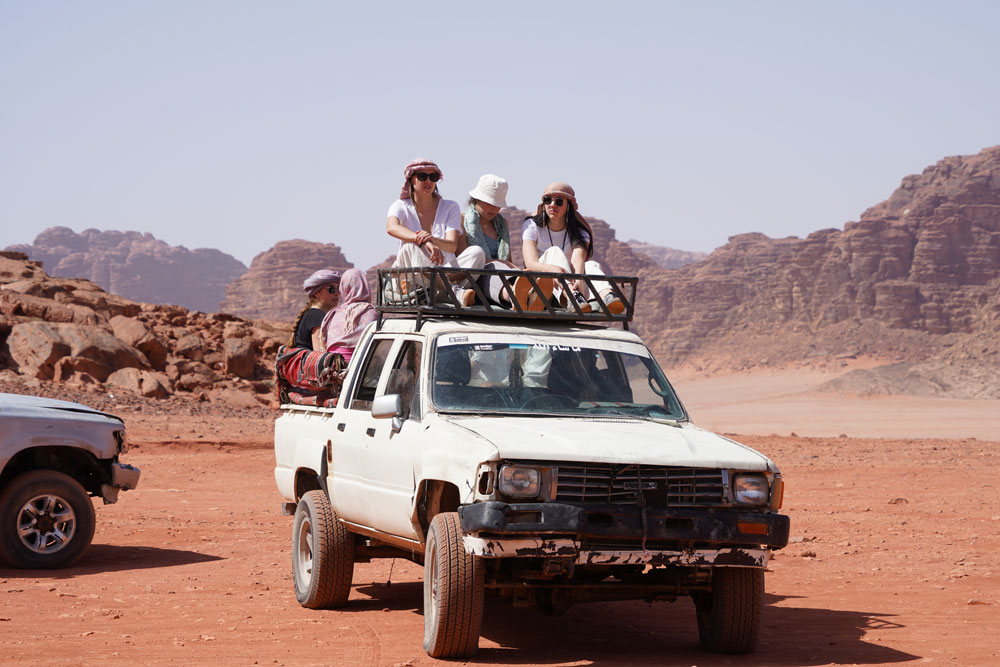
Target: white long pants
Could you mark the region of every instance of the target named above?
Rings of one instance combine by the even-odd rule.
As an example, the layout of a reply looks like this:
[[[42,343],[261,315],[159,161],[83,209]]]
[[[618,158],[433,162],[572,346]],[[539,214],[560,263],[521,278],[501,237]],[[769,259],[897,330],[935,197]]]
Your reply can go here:
[[[453,253],[443,253],[445,261],[441,266],[453,268],[482,269],[486,261],[484,249],[472,244],[456,257]],[[410,267],[429,267],[433,266],[427,253],[420,247],[413,243],[404,243],[400,247],[396,260],[393,264],[393,268]]]
[[[560,267],[570,273],[577,273],[572,267],[569,260],[563,250],[559,247],[553,246],[544,251],[540,257],[539,262],[545,264],[552,264]],[[606,274],[598,261],[592,260],[588,260],[584,266],[584,274],[592,276],[603,276]],[[602,295],[612,290],[610,286],[607,282],[594,280],[593,284],[598,294]],[[590,298],[586,284],[582,291],[585,297]]]

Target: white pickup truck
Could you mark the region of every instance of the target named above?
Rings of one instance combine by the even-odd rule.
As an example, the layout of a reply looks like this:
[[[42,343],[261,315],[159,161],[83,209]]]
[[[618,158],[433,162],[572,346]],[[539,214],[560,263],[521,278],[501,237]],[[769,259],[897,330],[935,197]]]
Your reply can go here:
[[[787,545],[789,522],[779,511],[784,487],[778,467],[765,456],[741,444],[695,426],[641,338],[626,330],[544,317],[545,313],[507,319],[478,318],[460,308],[413,307],[416,316],[383,319],[366,330],[348,369],[339,403],[334,409],[285,404],[275,426],[275,477],[287,515],[293,515],[292,566],[296,598],[307,608],[332,608],[348,603],[354,564],[376,557],[407,558],[424,565],[424,648],[433,657],[462,658],[477,652],[484,598],[488,594],[553,615],[583,601],[637,599],[670,601],[689,594],[695,601],[701,645],[714,652],[741,653],[754,649],[762,622],[764,571],[771,551]],[[602,319],[600,312],[577,320]]]

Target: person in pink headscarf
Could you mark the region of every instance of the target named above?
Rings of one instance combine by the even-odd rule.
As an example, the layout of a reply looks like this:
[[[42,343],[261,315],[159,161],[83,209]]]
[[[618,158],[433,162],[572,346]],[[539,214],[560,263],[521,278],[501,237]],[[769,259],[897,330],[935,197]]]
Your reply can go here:
[[[432,161],[421,158],[409,162],[404,169],[404,181],[399,198],[388,209],[386,232],[400,241],[399,249],[394,268],[440,266],[459,268],[482,269],[485,263],[485,252],[477,245],[468,246],[458,254],[460,244],[459,239],[463,235],[461,210],[457,202],[443,199],[438,190],[437,182],[444,178],[441,169]],[[472,305],[475,295],[473,291],[455,285],[455,294],[461,304]]]
[[[340,280],[340,292],[339,305],[325,315],[321,328],[327,352],[343,355],[345,363],[349,361],[365,327],[377,319],[377,311],[371,302],[369,286],[364,272],[352,268],[344,272]]]

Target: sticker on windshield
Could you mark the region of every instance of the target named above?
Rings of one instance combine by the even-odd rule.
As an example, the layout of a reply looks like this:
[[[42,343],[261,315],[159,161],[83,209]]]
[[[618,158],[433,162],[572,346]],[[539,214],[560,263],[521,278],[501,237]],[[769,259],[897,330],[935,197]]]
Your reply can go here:
[[[535,343],[533,346],[534,349],[541,349],[553,351],[567,351],[580,352],[582,348],[578,346],[569,346],[557,344]]]
[[[468,336],[452,336],[447,339],[451,343],[464,343],[468,342]]]
[[[495,345],[491,344],[477,344],[472,346],[475,351],[492,351],[495,349]]]

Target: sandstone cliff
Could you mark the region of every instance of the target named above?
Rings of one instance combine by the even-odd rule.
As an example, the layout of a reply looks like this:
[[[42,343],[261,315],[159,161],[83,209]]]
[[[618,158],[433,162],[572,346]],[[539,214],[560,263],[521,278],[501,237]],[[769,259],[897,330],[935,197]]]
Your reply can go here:
[[[313,272],[320,269],[330,269],[342,271],[353,267],[337,245],[298,240],[281,241],[269,250],[259,254],[254,258],[248,271],[227,286],[225,300],[220,306],[220,310],[244,317],[277,320],[293,320],[307,302],[302,286],[303,281]]]
[[[111,293],[135,300],[152,303],[172,303],[194,310],[214,312],[224,296],[226,285],[246,271],[246,267],[233,257],[218,250],[202,248],[190,250],[182,246],[171,246],[147,233],[112,231],[85,230],[78,234],[65,227],[52,227],[38,235],[33,244],[9,246],[8,250],[21,252],[42,263],[53,277],[87,278]]]
[[[947,158],[916,176],[908,176],[888,200],[864,212],[860,221],[812,233],[806,238],[771,239],[761,234],[738,234],[702,262],[671,271],[644,271],[641,329],[669,365],[688,361],[707,366],[719,361],[741,367],[859,354],[908,362],[948,359],[953,366],[967,361],[950,351],[974,339],[982,342],[974,356],[995,365],[1000,335],[1000,147],[993,147],[973,156]]]

